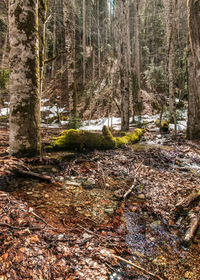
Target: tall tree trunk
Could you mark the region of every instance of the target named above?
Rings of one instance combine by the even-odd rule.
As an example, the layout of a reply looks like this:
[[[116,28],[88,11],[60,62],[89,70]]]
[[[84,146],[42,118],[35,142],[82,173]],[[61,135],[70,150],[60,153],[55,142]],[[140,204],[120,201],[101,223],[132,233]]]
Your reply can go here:
[[[51,56],[55,57],[56,53],[56,41],[57,37],[56,34],[57,18],[56,0],[54,2],[53,22],[53,55]],[[54,78],[55,72],[55,61],[57,60],[52,60],[51,67],[51,78]]]
[[[10,154],[18,154],[20,155],[25,154],[34,155],[40,153],[40,106],[39,83],[39,57],[38,34],[38,0],[29,0],[25,1],[21,0],[14,0],[9,2],[9,31],[10,53],[10,135]]]
[[[168,71],[169,91],[169,110],[175,126],[175,137],[177,133],[176,122],[176,116],[175,95],[174,77],[175,69],[175,49],[176,29],[176,6],[177,0],[164,0],[165,7],[166,11],[166,26],[168,53]]]
[[[200,79],[200,15],[200,0],[188,0],[188,22],[189,26],[190,44],[190,49],[188,61],[188,86],[189,94],[188,101],[189,99],[188,110],[187,135],[188,139],[199,139],[200,137]]]
[[[65,61],[65,82],[66,88],[65,93],[64,91],[61,97],[62,105],[62,106],[66,106],[69,111],[70,109],[70,104],[69,85],[69,70],[70,62],[71,62],[73,62],[73,53],[71,52],[72,48],[71,32],[70,13],[69,9],[69,4],[68,0],[64,0],[63,3],[63,14],[64,18],[63,23],[64,21],[65,41],[65,49],[67,52],[66,58]],[[71,61],[71,57],[72,59],[72,61]]]
[[[134,26],[135,44],[135,69],[137,80],[137,86],[139,90],[140,88],[140,51],[139,34],[139,0],[135,0],[133,1],[134,5]]]
[[[100,35],[100,15],[99,0],[97,0],[97,36],[98,44],[97,42],[98,48],[98,76],[100,79],[101,75],[101,42],[100,38],[101,40]]]
[[[73,113],[76,117],[78,113],[77,109],[78,101],[78,100],[76,84],[76,74],[75,76],[76,70],[76,14],[75,7],[76,9],[75,0],[72,0],[72,5],[73,21],[72,44],[72,51],[73,69],[73,98],[72,96],[73,102]]]
[[[82,40],[83,56],[83,85],[85,85],[86,79],[86,4],[85,0],[83,0],[82,12],[83,16],[83,31]]]
[[[133,122],[136,115],[140,115],[141,113],[141,109],[142,103],[141,105],[140,86],[140,52],[139,33],[139,0],[135,0],[133,1],[134,7],[134,26],[135,46],[134,54],[135,58],[135,70],[133,74],[132,72],[132,92],[133,114]]]
[[[128,131],[129,129],[129,75],[128,66],[127,55],[128,47],[127,40],[128,36],[127,31],[127,27],[126,25],[128,21],[128,17],[129,1],[125,0],[120,2],[120,33],[121,37],[120,40],[121,41],[120,46],[120,68],[121,98],[121,130],[124,131]]]
[[[39,51],[40,69],[40,98],[42,95],[43,84],[44,70],[45,50],[45,42],[46,24],[47,5],[47,0],[39,0]]]

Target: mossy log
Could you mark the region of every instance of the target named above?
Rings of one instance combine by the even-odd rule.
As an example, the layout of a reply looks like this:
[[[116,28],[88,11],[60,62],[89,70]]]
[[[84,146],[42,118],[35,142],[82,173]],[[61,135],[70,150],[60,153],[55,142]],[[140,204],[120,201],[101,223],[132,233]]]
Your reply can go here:
[[[155,123],[157,127],[160,127],[160,130],[164,132],[168,132],[169,128],[169,122],[167,121],[161,121],[161,122],[160,124],[160,119],[156,119]]]
[[[144,131],[145,130],[141,129],[138,128],[133,131],[134,132],[129,133],[125,133],[125,135],[122,135],[124,136],[114,138],[115,140],[116,145],[114,146],[119,147],[120,147],[124,145],[128,145],[133,144],[139,141],[144,132]]]
[[[89,150],[96,150],[94,149],[101,150],[112,149],[120,147],[124,145],[136,143],[138,141],[139,141],[144,131],[144,130],[140,129],[136,129],[132,132],[125,135],[121,137],[113,137],[113,136],[108,128],[105,125],[102,130],[102,134],[95,133],[73,129],[67,130],[63,132],[57,137],[52,139],[53,141],[51,145],[45,147],[45,150],[49,151],[54,150],[76,150],[80,151]]]

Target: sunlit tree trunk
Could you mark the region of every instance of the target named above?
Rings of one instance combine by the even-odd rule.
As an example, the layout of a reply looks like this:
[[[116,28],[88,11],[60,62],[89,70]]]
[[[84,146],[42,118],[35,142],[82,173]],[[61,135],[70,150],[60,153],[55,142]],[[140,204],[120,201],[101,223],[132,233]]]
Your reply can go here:
[[[20,155],[24,154],[33,155],[40,153],[40,107],[39,84],[40,75],[39,72],[39,57],[38,34],[38,0],[28,0],[24,1],[20,0],[14,0],[9,2],[9,31],[10,53],[10,136],[10,150],[9,148],[10,154],[16,154]]]
[[[45,41],[46,23],[47,5],[47,0],[39,0],[39,51],[40,69],[40,96],[42,96],[43,83],[44,71],[45,50]]]
[[[65,61],[65,81],[66,89],[62,94],[61,98],[62,104],[62,106],[66,106],[70,111],[70,94],[69,89],[70,83],[72,83],[74,82],[70,80],[70,66],[71,62],[73,65],[73,55],[72,30],[71,28],[72,26],[70,19],[71,19],[70,6],[69,2],[68,0],[64,0],[63,3],[63,14],[64,18],[63,23],[64,21],[64,25],[65,37],[64,35],[65,41],[66,58]]]
[[[188,62],[188,85],[189,95],[188,114],[187,135],[188,139],[200,139],[200,0],[188,0],[188,20],[189,26],[190,44],[190,48]]]
[[[86,80],[86,4],[85,0],[83,0],[82,8],[83,18],[83,35],[82,40],[83,56],[83,84],[85,84]]]
[[[134,11],[134,31],[135,47],[133,51],[134,55],[134,70],[132,74],[132,95],[133,113],[133,122],[136,115],[141,115],[142,103],[141,105],[140,85],[140,51],[139,32],[139,0],[135,0],[133,1]]]
[[[97,36],[98,44],[97,42],[98,48],[98,76],[100,79],[101,75],[101,45],[100,30],[100,13],[99,4],[99,0],[97,0]]]
[[[177,0],[164,0],[165,9],[166,13],[166,33],[167,37],[168,55],[168,72],[169,92],[169,105],[170,115],[172,116],[175,127],[175,136],[177,131],[176,126],[176,116],[175,95],[175,87],[174,83],[175,77],[174,78],[175,72],[175,49],[176,29],[176,6]]]
[[[126,0],[120,2],[120,54],[120,80],[121,88],[120,86],[121,92],[121,131],[125,131],[129,130],[129,79],[128,62],[127,57],[128,45],[127,40],[128,36],[127,32],[127,28],[126,24],[128,23],[128,16],[129,2],[130,1]]]
[[[56,38],[57,40],[56,33],[56,29],[57,15],[56,4],[56,0],[54,2],[53,22],[53,42],[52,46],[53,50],[53,55],[51,56],[55,57],[56,53]],[[52,60],[51,67],[51,77],[54,78],[55,72],[55,60]]]

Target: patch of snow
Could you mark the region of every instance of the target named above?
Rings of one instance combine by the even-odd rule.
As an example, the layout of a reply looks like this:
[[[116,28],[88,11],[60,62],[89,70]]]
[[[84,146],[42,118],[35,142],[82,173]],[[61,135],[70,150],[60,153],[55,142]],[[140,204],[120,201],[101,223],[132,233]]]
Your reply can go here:
[[[64,110],[64,108],[57,108],[57,106],[53,105],[55,106],[50,107],[52,106],[41,106],[41,111],[49,111],[53,114],[55,114],[53,115],[57,114],[57,112],[62,113]]]
[[[104,125],[109,126],[111,126],[111,122],[113,127],[116,130],[120,130],[121,122],[121,118],[120,118],[113,117],[108,120],[108,118],[103,118],[87,121],[82,122],[82,126],[78,129],[87,131],[91,130],[92,132],[93,130],[100,131],[101,131]]]
[[[49,127],[47,128],[60,128],[60,125],[58,123],[52,124],[47,124],[41,123],[41,127],[45,128]]]
[[[157,119],[161,116],[158,114],[154,115],[143,115],[142,118],[143,120],[149,122],[154,121],[155,123],[156,119]]]
[[[49,99],[45,98],[43,99],[41,99],[41,103],[44,103],[49,101]]]
[[[185,131],[187,126],[187,122],[185,121],[178,121],[177,126],[177,131]],[[173,129],[175,129],[174,124],[169,124],[169,129],[175,130]]]
[[[9,108],[4,108],[0,109],[0,115],[3,116],[7,116],[9,114],[10,110]]]

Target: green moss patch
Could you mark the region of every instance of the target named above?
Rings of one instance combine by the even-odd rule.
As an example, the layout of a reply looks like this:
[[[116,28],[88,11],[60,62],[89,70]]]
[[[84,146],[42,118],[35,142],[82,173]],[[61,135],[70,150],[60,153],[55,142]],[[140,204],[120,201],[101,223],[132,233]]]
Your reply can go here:
[[[52,139],[53,141],[51,145],[45,147],[46,151],[59,150],[76,150],[80,151],[89,150],[95,150],[93,149],[103,150],[116,148],[121,146],[135,143],[139,140],[143,133],[143,129],[135,129],[133,132],[121,137],[113,137],[109,129],[105,126],[104,126],[101,134],[84,131],[77,130],[73,129],[67,130],[63,132],[57,137]]]
[[[122,137],[116,137],[116,139],[115,137],[116,147],[120,147],[124,145],[128,145],[133,144],[139,141],[144,132],[144,131],[145,130],[141,129],[138,128],[133,131],[134,132],[129,133],[125,133],[125,134],[124,136],[124,132]]]
[[[167,121],[161,121],[161,131],[166,132],[169,130],[169,122]],[[156,119],[155,123],[158,128],[160,125],[160,119]]]

